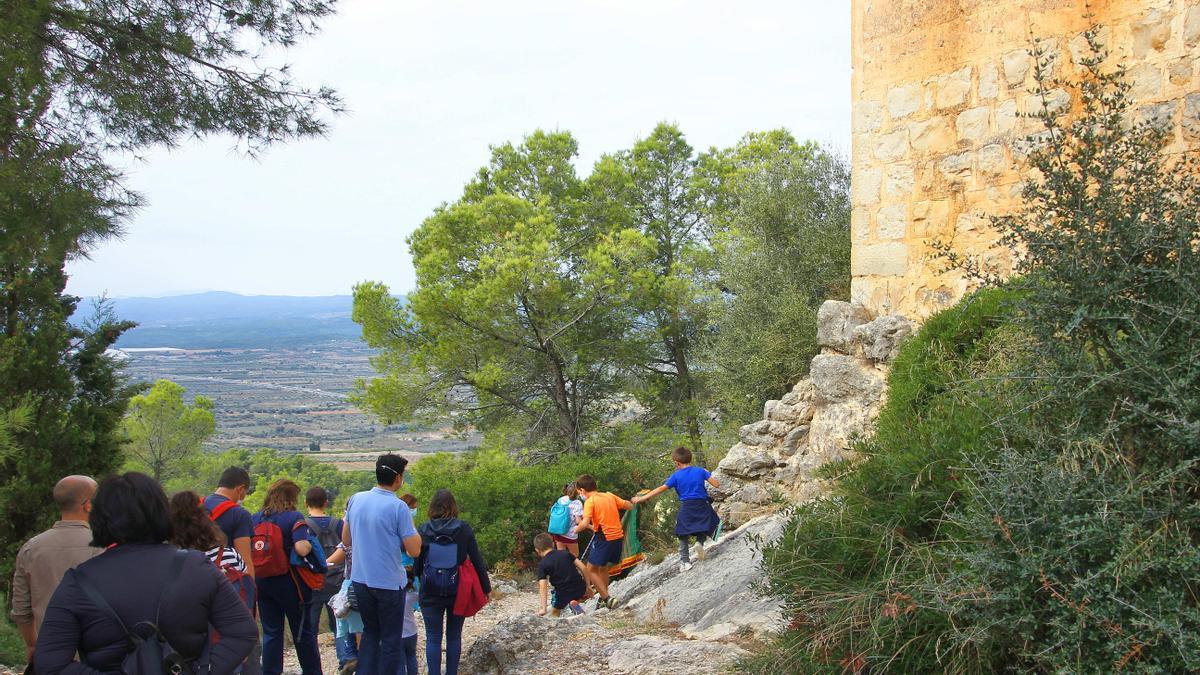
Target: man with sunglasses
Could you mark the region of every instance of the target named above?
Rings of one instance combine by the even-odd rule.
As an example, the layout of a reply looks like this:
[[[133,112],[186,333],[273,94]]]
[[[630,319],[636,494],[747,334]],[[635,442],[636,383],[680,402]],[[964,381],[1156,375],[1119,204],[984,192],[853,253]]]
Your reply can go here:
[[[17,555],[12,590],[12,617],[27,647],[27,657],[31,657],[44,613],[51,597],[67,570],[101,553],[102,549],[91,547],[92,535],[88,522],[92,501],[97,491],[97,482],[88,476],[71,475],[61,479],[53,489],[52,497],[62,517],[50,529],[34,537],[24,544]]]

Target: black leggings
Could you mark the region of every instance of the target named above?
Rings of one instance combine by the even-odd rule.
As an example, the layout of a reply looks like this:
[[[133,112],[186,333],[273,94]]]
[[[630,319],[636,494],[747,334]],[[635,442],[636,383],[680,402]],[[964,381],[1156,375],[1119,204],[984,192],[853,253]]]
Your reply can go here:
[[[690,563],[689,546],[689,535],[683,535],[679,537],[680,543],[680,555],[682,563]],[[697,542],[702,546],[709,536],[705,534],[697,534],[699,535],[694,535]]]

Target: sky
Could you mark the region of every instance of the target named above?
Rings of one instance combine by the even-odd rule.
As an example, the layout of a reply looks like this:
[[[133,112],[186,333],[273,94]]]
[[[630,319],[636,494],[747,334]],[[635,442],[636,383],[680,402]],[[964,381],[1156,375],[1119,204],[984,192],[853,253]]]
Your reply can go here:
[[[317,36],[296,46],[285,56],[300,83],[331,85],[343,97],[350,113],[334,118],[328,136],[275,146],[255,160],[236,153],[232,138],[213,137],[144,153],[141,161],[125,163],[129,184],[149,202],[128,224],[124,238],[100,244],[88,258],[70,263],[68,291],[77,295],[158,296],[215,289],[247,294],[346,295],[359,280],[383,281],[397,294],[412,290],[415,278],[405,239],[438,205],[456,199],[471,176],[488,161],[489,146],[514,141],[537,129],[572,131],[580,145],[579,172],[585,176],[599,155],[630,147],[662,121],[676,122],[696,149],[730,146],[747,132],[783,127],[848,155],[850,144],[850,3],[839,0],[556,0],[343,0]]]

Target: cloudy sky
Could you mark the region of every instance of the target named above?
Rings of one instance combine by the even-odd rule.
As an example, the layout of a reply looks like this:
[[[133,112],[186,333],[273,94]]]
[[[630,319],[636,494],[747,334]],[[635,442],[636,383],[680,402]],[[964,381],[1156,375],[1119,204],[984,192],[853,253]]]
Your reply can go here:
[[[404,293],[415,283],[405,238],[439,204],[456,198],[467,179],[488,160],[488,145],[517,140],[536,128],[570,130],[581,144],[580,171],[585,175],[599,154],[629,147],[662,120],[677,122],[696,148],[731,145],[746,131],[783,127],[849,154],[849,3],[842,0],[509,0],[342,0],[339,14],[326,22],[322,33],[287,56],[301,82],[332,85],[344,97],[351,113],[335,119],[328,137],[274,147],[257,161],[235,154],[231,138],[211,138],[169,151],[154,151],[128,169],[130,185],[145,195],[150,203],[129,225],[125,239],[103,244],[88,259],[71,264],[69,291],[80,295],[143,296],[203,290],[226,290],[248,294],[326,295],[347,293],[358,280],[379,280]]]

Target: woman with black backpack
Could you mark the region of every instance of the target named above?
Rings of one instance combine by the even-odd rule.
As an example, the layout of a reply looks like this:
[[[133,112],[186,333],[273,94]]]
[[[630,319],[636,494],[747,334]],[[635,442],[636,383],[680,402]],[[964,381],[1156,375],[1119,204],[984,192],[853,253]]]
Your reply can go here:
[[[420,580],[419,602],[425,627],[427,672],[431,675],[441,675],[441,656],[444,628],[446,659],[445,675],[456,675],[462,646],[462,630],[466,616],[454,612],[460,589],[465,593],[469,574],[463,575],[463,564],[469,560],[484,596],[490,594],[491,589],[486,567],[481,555],[472,527],[458,518],[457,503],[450,491],[443,489],[436,492],[428,506],[428,520],[417,529],[422,541],[421,553],[414,562],[413,575]]]
[[[201,551],[182,551],[166,542],[172,535],[167,498],[159,484],[145,474],[131,473],[104,479],[94,499],[90,520],[94,545],[106,551],[67,573],[49,603],[34,655],[34,670],[40,675],[95,672],[162,673],[177,667],[180,673],[208,672],[223,675],[236,671],[257,642],[257,629],[245,605],[217,567]],[[222,637],[206,654],[210,624]]]

